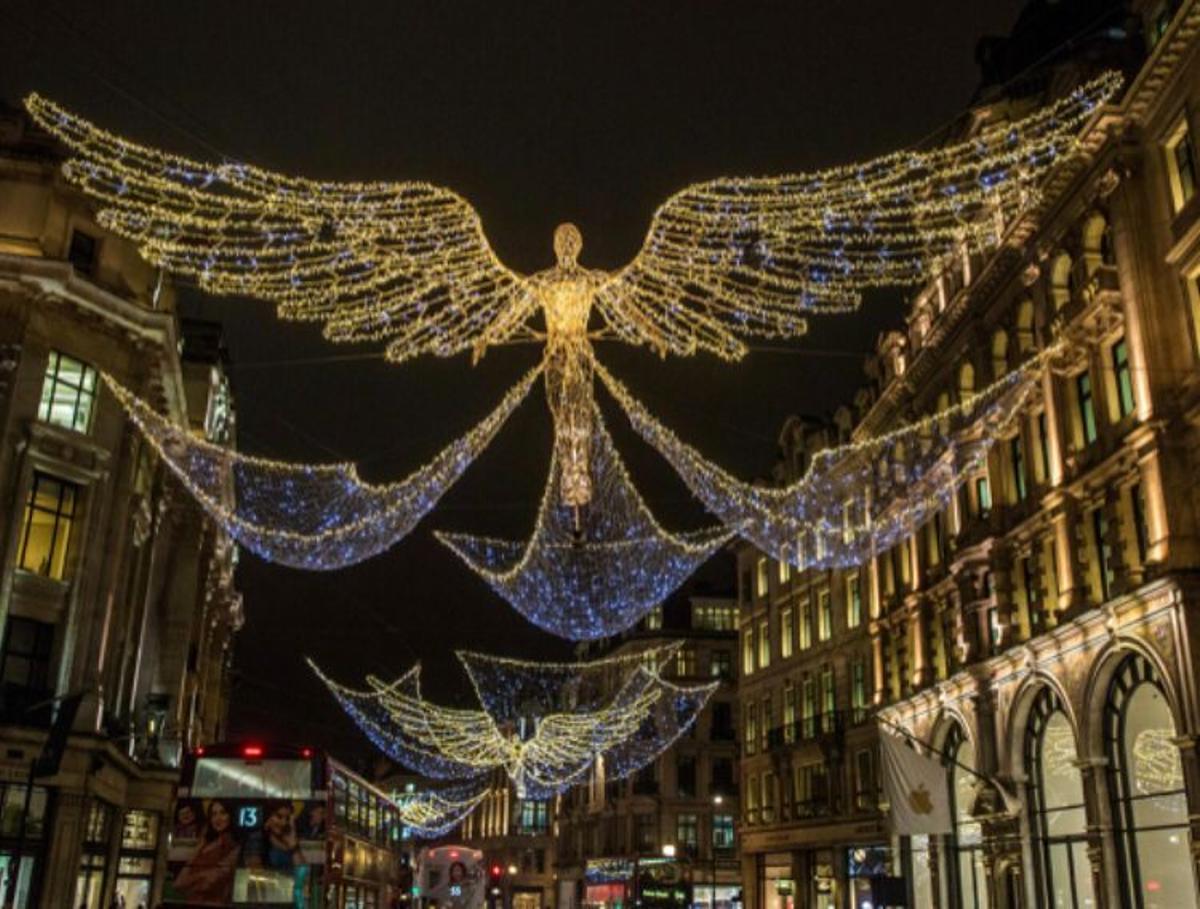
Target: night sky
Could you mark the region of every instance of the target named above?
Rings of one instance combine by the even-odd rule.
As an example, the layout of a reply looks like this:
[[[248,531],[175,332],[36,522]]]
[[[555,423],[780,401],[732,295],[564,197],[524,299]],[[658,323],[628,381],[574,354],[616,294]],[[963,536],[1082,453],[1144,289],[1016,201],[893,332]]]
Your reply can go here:
[[[35,89],[117,133],[203,159],[225,156],[320,179],[423,179],[455,188],[478,209],[493,247],[509,266],[528,273],[551,266],[554,225],[570,219],[583,229],[585,267],[617,268],[636,252],[655,206],[682,185],[723,174],[770,174],[839,164],[917,143],[963,110],[979,82],[973,54],[977,37],[1009,31],[1022,0],[866,0],[860,3],[643,0],[593,2],[352,0],[342,4],[231,0],[100,3],[6,0],[0,15],[0,94],[12,104]],[[307,654],[347,683],[373,672],[389,678],[421,659],[427,693],[437,700],[466,702],[467,685],[452,655],[456,647],[523,656],[564,656],[570,647],[528,624],[430,536],[435,527],[521,538],[529,532],[548,465],[551,423],[537,388],[492,446],[417,530],[390,552],[343,572],[309,573],[274,567],[245,554],[238,575],[248,617],[237,643],[233,734],[322,746],[351,758],[368,748],[302,663]],[[242,450],[288,460],[356,460],[369,480],[401,477],[479,420],[538,355],[534,347],[494,350],[474,369],[465,357],[386,366],[371,345],[333,346],[314,327],[275,321],[269,303],[209,298],[187,290],[183,314],[221,320],[226,327]],[[862,357],[880,331],[901,324],[903,309],[898,295],[874,300],[855,316],[818,317],[800,342],[757,350],[736,366],[706,356],[662,362],[648,353],[601,344],[597,353],[666,422],[720,463],[748,478],[769,472],[781,423],[791,413],[824,413],[849,399],[862,380]],[[683,529],[705,524],[703,512],[599,392],[615,437],[644,496],[669,527]]]

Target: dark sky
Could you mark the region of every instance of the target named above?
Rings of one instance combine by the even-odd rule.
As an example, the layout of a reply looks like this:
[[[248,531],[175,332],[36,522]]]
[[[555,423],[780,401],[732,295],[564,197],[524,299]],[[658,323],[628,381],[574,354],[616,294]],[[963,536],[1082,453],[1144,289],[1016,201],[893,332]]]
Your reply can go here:
[[[586,267],[616,267],[635,254],[656,204],[689,182],[724,174],[773,174],[847,162],[918,142],[961,111],[976,87],[975,39],[1009,31],[1022,0],[865,0],[855,3],[731,0],[604,0],[600,2],[352,0],[339,4],[269,0],[75,2],[6,0],[0,13],[0,94],[12,103],[34,88],[116,132],[197,157],[229,156],[298,175],[336,179],[422,179],[454,187],[479,210],[491,242],[507,265],[529,272],[550,266],[553,226],[571,219],[584,231]],[[491,448],[427,520],[394,550],[351,569],[323,575],[272,567],[247,554],[238,573],[248,619],[238,641],[233,732],[324,746],[346,756],[363,751],[363,743],[301,662],[307,654],[348,682],[372,671],[390,677],[420,658],[426,667],[426,691],[439,699],[462,699],[466,685],[451,655],[459,647],[530,656],[566,654],[567,646],[527,624],[430,537],[433,527],[520,537],[529,531],[548,462],[550,427],[542,396],[536,390]],[[267,304],[187,294],[184,312],[226,323],[243,450],[289,459],[358,461],[371,480],[400,477],[479,419],[537,356],[534,348],[494,351],[474,369],[464,357],[390,367],[371,357],[372,346],[333,347],[314,328],[277,322]],[[782,351],[758,350],[737,366],[706,357],[662,362],[645,353],[602,346],[599,356],[667,422],[721,463],[749,478],[770,470],[779,426],[789,413],[826,411],[848,400],[861,380],[861,356],[880,329],[899,324],[903,311],[894,299],[875,301],[857,315],[814,320],[809,336]],[[670,527],[698,527],[705,518],[656,458],[613,417],[609,421],[644,495]]]

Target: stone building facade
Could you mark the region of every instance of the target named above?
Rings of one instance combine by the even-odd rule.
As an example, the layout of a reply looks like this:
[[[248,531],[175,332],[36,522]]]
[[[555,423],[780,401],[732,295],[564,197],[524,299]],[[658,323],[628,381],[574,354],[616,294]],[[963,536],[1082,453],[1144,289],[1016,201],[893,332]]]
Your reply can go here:
[[[122,897],[128,907],[153,905],[161,891],[166,845],[165,828],[181,750],[221,736],[225,717],[231,639],[241,622],[241,601],[233,585],[235,548],[201,513],[133,430],[101,377],[106,372],[196,433],[219,444],[232,444],[235,428],[218,329],[210,324],[182,322],[176,315],[173,289],[124,242],[98,227],[87,204],[61,180],[61,152],[16,110],[0,110],[0,501],[0,629],[0,881],[12,887],[15,854],[21,853],[16,906],[101,908]],[[31,762],[39,755],[56,715],[77,701],[77,710],[57,773],[37,779],[24,812]]]
[[[739,800],[736,770],[736,600],[723,592],[704,592],[698,583],[688,592],[678,593],[650,613],[635,629],[602,643],[581,646],[581,657],[592,658],[634,652],[673,642],[683,642],[662,673],[679,685],[693,685],[716,679],[722,682],[692,727],[654,762],[629,779],[614,781],[593,778],[590,785],[577,787],[560,797],[554,811],[557,864],[557,908],[630,906],[638,898],[643,906],[664,905],[688,893],[691,905],[708,909],[740,909],[741,897],[735,829]]]
[[[743,664],[752,670],[742,684],[745,787],[742,840],[748,906],[858,906],[864,897],[851,876],[866,857],[876,872],[903,877],[909,905],[970,909],[995,906],[1136,907],[1197,905],[1200,855],[1200,693],[1195,662],[1200,605],[1200,232],[1200,2],[1054,3],[1034,0],[1009,39],[980,44],[986,83],[952,139],[1062,94],[1101,68],[1121,66],[1128,76],[1123,94],[1094,115],[1074,156],[1056,171],[1036,208],[1005,225],[994,248],[962,250],[911,300],[904,329],[883,336],[867,370],[875,381],[824,431],[850,440],[879,434],[962,400],[1057,342],[1062,344],[1029,404],[944,511],[856,571],[795,577],[751,549],[741,551]],[[868,804],[856,813],[856,794],[876,786],[873,759],[851,754],[891,725],[904,728],[944,763],[956,828],[950,836],[895,837]],[[835,606],[828,640],[805,646],[798,612],[827,586]],[[879,724],[856,733],[854,659],[868,660],[868,702]],[[810,817],[811,779],[794,768],[825,763],[829,818]],[[832,697],[817,682],[815,711],[790,695],[825,659],[830,664]],[[857,577],[865,611],[861,626],[839,625],[847,577]],[[834,716],[849,707],[853,718],[823,725],[826,705]]]

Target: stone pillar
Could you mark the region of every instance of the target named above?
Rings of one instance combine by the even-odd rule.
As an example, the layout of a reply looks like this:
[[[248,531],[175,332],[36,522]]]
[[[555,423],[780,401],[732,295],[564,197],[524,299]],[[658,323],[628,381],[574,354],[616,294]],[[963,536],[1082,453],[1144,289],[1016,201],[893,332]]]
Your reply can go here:
[[[760,857],[758,853],[743,851],[740,858],[741,870],[741,881],[743,892],[743,909],[764,909],[764,902],[762,898],[759,873]]]
[[[1122,904],[1119,872],[1111,805],[1108,795],[1106,777],[1109,762],[1106,757],[1081,757],[1075,762],[1082,776],[1086,822],[1086,848],[1097,909],[1115,909]]]
[[[41,887],[39,903],[41,907],[74,907],[76,879],[81,859],[81,848],[84,831],[86,800],[82,794],[59,789],[56,794],[53,815],[47,830],[48,841],[41,873]]]
[[[932,655],[929,651],[931,607],[926,596],[919,594],[912,594],[906,600],[906,610],[908,617],[910,637],[912,641],[912,654],[910,670],[910,681],[914,690],[919,690],[932,683],[934,676]]]
[[[882,636],[882,628],[879,622],[872,622],[871,633],[873,680],[872,703],[877,706],[881,705],[886,702],[886,678],[884,664],[884,650]]]
[[[1013,561],[1011,549],[1004,543],[998,542],[991,552],[990,565],[994,605],[997,610],[1000,633],[996,649],[1003,650],[1016,643],[1018,622],[1014,605],[1013,586]]]
[[[1079,569],[1079,547],[1076,532],[1079,518],[1077,506],[1073,498],[1058,492],[1046,496],[1045,508],[1050,512],[1056,558],[1058,597],[1057,603],[1048,605],[1059,616],[1077,610],[1086,604],[1087,597],[1082,573]]]

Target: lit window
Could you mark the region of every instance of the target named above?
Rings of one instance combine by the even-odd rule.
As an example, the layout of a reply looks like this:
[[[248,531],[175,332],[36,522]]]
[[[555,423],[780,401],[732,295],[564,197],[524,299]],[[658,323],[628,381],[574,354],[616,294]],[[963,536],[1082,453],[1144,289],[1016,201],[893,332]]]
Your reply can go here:
[[[767,620],[763,620],[759,623],[758,634],[758,668],[766,668],[770,663],[770,645],[769,624]]]
[[[24,515],[18,564],[24,570],[58,580],[64,579],[70,534],[75,516],[78,486],[35,472],[32,481]]]
[[[799,609],[799,649],[802,650],[808,649],[812,644],[812,621],[810,600],[806,599],[801,602]]]
[[[866,709],[867,704],[866,667],[865,660],[857,659],[851,663],[852,699],[852,706],[856,712]]]
[[[732,849],[734,845],[734,815],[718,814],[713,817],[713,846],[718,849]]]
[[[676,676],[686,678],[696,676],[696,653],[694,649],[690,648],[682,648],[676,652]]]
[[[94,406],[96,387],[96,372],[92,367],[56,351],[51,351],[43,382],[38,417],[40,421],[83,433],[88,432]]]
[[[832,605],[830,592],[827,588],[818,592],[818,640],[823,641],[829,640],[832,635]]]
[[[976,499],[977,506],[980,514],[987,514],[992,509],[992,500],[989,480],[987,476],[981,476],[976,478],[975,485]]]
[[[731,653],[727,650],[713,650],[710,655],[710,673],[713,678],[731,679],[733,675],[733,663]]]
[[[858,574],[849,574],[846,579],[847,625],[851,628],[859,627],[862,620],[862,604],[860,579]]]
[[[698,820],[696,814],[679,814],[677,818],[677,844],[690,854],[696,850],[698,843]]]
[[[836,710],[835,676],[832,667],[825,667],[821,673],[821,686],[822,714],[827,718],[827,722],[831,722]]]
[[[1166,146],[1170,184],[1174,211],[1179,213],[1190,201],[1196,193],[1197,175],[1194,148],[1186,120],[1180,122],[1168,140]]]
[[[660,630],[663,626],[663,616],[661,605],[653,608],[647,613],[645,621],[645,627],[649,630]]]
[[[759,596],[765,596],[768,591],[768,572],[767,559],[761,556],[756,563],[756,594]]]
[[[1126,339],[1122,338],[1111,347],[1111,352],[1117,395],[1117,401],[1120,417],[1126,417],[1134,411],[1134,398]]]
[[[1091,444],[1097,440],[1097,429],[1094,400],[1091,378],[1089,373],[1085,372],[1076,377],[1076,392],[1079,415],[1084,444]]]
[[[755,668],[754,663],[754,645],[753,632],[751,628],[747,628],[743,636],[743,674],[746,675],[752,674]]]
[[[785,559],[778,562],[778,577],[781,584],[786,582],[790,579],[791,573],[791,563]]]
[[[793,639],[794,635],[793,620],[793,610],[789,607],[781,610],[780,617],[780,641],[781,657],[785,659],[793,656]]]

